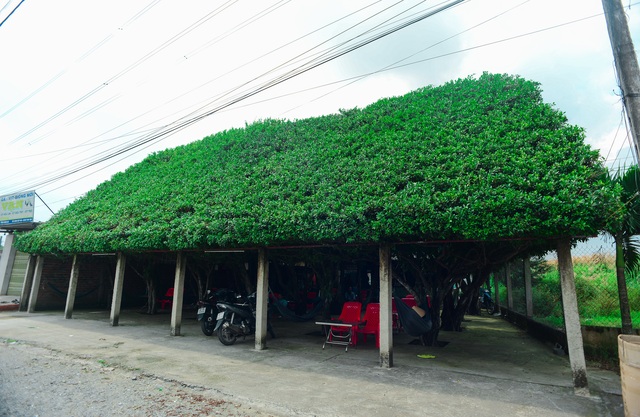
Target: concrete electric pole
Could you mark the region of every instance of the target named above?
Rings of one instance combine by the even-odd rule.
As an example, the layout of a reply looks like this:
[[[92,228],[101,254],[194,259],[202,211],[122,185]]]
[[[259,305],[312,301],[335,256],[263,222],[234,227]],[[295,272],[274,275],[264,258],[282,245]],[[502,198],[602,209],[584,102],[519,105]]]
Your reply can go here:
[[[602,0],[603,7],[613,53],[617,73],[622,94],[623,105],[625,109],[630,123],[630,127],[635,149],[636,161],[640,161],[639,153],[640,147],[640,69],[621,0]]]

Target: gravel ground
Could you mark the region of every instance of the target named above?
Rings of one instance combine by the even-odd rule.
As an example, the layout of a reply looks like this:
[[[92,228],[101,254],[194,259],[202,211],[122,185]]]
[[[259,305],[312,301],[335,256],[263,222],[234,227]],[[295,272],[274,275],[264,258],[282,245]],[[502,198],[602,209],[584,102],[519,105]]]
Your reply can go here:
[[[218,392],[205,387],[188,386],[177,381],[161,379],[134,369],[122,369],[97,358],[72,356],[64,353],[10,340],[0,340],[0,417],[14,417],[39,416],[43,417],[102,416],[250,416],[264,417],[276,415],[245,404],[238,403]]]

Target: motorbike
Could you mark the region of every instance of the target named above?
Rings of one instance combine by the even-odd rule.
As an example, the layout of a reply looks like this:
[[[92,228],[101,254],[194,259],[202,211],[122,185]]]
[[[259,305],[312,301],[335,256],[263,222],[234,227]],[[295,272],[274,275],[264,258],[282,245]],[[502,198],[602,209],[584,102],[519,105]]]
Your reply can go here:
[[[216,318],[216,324],[214,329],[217,333],[220,341],[223,345],[233,345],[239,337],[245,338],[246,336],[255,334],[256,324],[256,294],[254,293],[244,299],[240,297],[233,303],[226,301],[218,301],[216,304],[218,311]],[[275,338],[275,333],[272,328],[269,318],[267,318],[267,329],[272,338]]]
[[[491,296],[491,291],[485,288],[480,288],[479,303],[480,309],[485,309],[489,314],[493,313],[495,308],[495,304]]]
[[[216,320],[215,318],[217,314],[216,303],[219,301],[233,302],[236,298],[236,294],[231,290],[226,289],[222,289],[214,292],[210,290],[207,290],[204,300],[198,302],[197,318],[201,325],[202,332],[207,336],[214,335]]]

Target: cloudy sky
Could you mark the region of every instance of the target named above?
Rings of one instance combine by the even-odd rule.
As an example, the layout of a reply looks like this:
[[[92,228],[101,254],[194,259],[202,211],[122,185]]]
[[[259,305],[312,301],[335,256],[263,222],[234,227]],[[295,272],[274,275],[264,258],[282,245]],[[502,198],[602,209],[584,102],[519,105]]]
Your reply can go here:
[[[221,1],[136,0],[86,1],[4,0],[0,16],[0,196],[34,189],[54,212],[152,152],[191,142],[213,133],[265,118],[299,119],[364,106],[378,99],[486,71],[516,74],[541,83],[545,99],[567,114],[570,123],[586,128],[587,141],[611,164],[632,164],[601,0],[466,0],[454,5],[452,1],[237,0]],[[640,40],[640,6],[632,0],[623,0],[636,46]],[[52,213],[37,199],[35,221],[46,221]]]

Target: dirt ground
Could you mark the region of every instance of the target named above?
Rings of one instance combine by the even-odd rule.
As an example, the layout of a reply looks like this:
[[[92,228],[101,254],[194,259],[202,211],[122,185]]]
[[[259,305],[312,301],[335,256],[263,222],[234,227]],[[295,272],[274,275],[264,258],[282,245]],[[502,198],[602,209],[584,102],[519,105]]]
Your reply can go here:
[[[91,358],[72,355],[11,340],[2,340],[0,346],[0,417],[63,416],[91,417],[96,416],[251,416],[273,416],[277,414],[260,411],[245,402],[241,403],[211,388],[191,385],[149,374],[140,369],[128,369]]]

